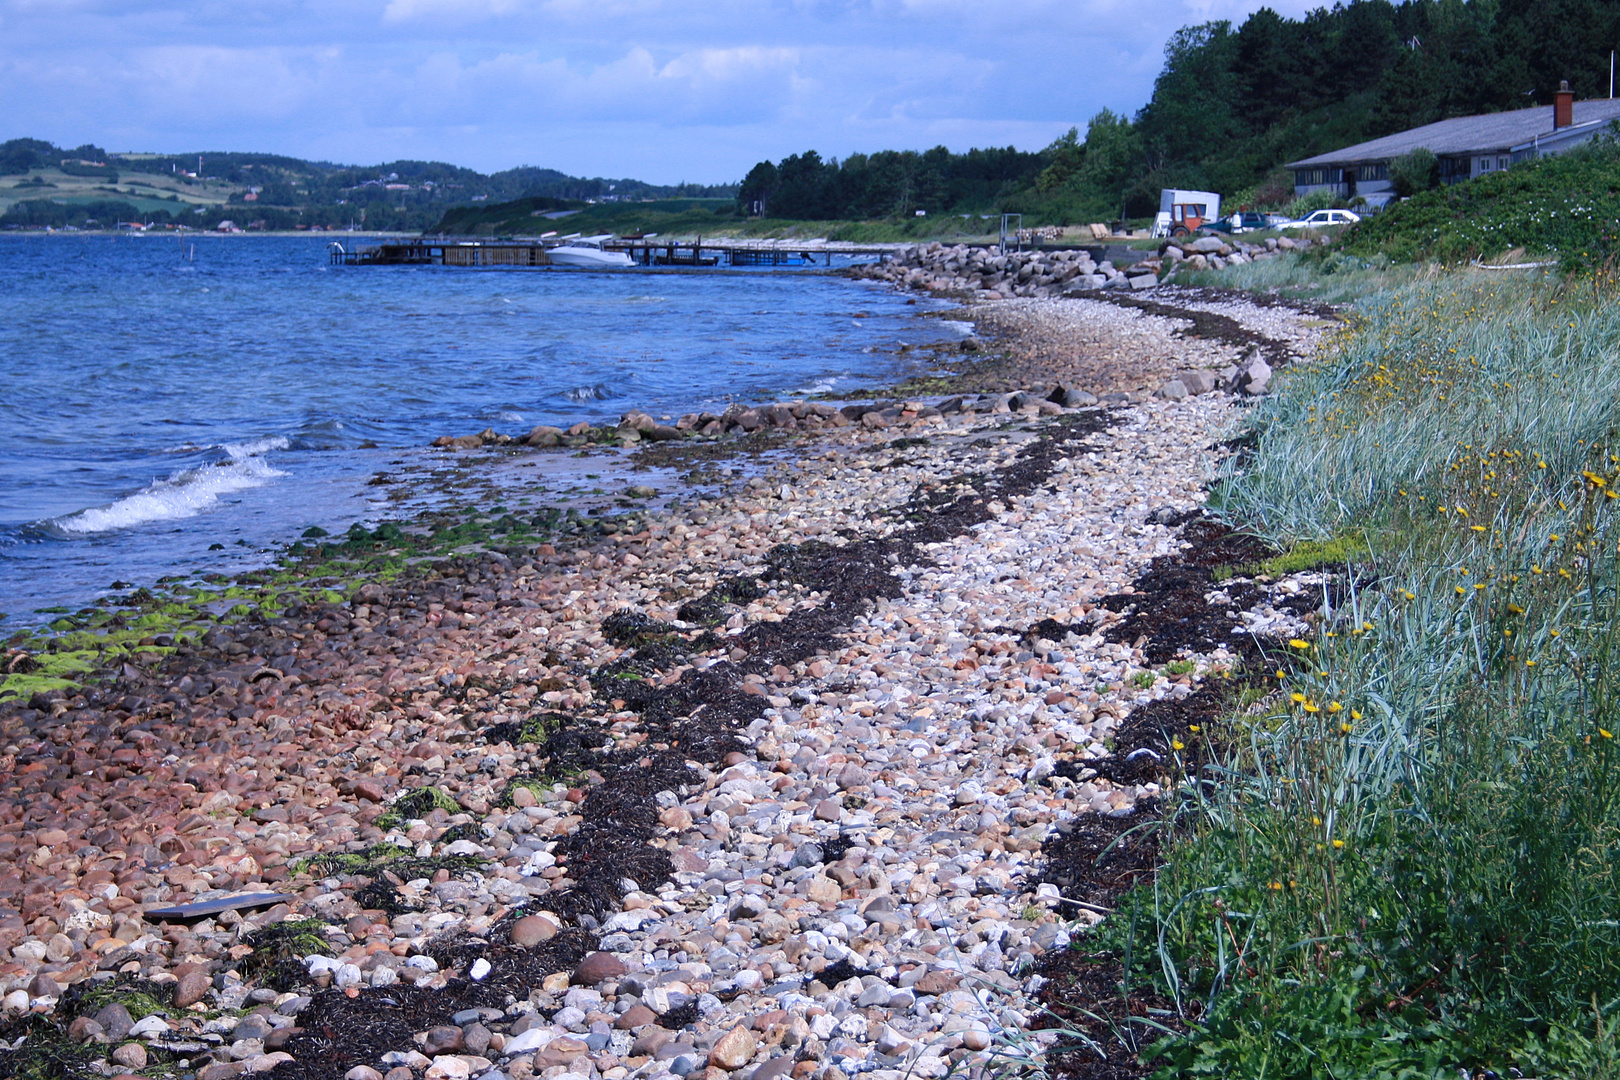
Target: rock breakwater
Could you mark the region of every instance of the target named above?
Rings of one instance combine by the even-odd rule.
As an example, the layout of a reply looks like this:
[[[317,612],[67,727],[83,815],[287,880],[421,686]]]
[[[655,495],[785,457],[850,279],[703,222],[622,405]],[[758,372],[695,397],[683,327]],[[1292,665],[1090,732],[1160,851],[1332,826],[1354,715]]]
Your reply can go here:
[[[979,301],[1085,295],[1103,289],[1140,290],[1154,288],[1178,265],[1197,270],[1216,269],[1274,257],[1279,253],[1305,249],[1319,242],[1307,237],[1268,238],[1263,243],[1250,243],[1237,238],[1211,236],[1162,242],[1156,252],[1133,252],[1117,263],[1085,249],[1000,252],[997,248],[933,243],[908,247],[876,263],[854,268],[850,275],[859,279],[884,281],[902,288],[965,296]]]

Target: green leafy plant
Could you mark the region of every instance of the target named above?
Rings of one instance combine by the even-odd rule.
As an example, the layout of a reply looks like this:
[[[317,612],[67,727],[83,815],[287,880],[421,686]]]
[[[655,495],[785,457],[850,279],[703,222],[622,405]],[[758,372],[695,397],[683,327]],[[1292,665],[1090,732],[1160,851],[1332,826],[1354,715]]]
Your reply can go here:
[[[452,814],[459,812],[461,808],[453,799],[437,787],[427,786],[412,790],[398,797],[386,812],[377,819],[377,826],[385,830],[397,827],[406,821],[424,818],[437,808]]]

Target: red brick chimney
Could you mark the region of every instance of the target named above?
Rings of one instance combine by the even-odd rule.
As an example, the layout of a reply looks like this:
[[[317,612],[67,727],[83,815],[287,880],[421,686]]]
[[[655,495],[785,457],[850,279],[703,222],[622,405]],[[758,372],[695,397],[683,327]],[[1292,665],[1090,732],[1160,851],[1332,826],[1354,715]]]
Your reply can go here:
[[[1565,128],[1573,125],[1573,111],[1574,95],[1569,86],[1568,82],[1564,79],[1555,95],[1554,130]]]

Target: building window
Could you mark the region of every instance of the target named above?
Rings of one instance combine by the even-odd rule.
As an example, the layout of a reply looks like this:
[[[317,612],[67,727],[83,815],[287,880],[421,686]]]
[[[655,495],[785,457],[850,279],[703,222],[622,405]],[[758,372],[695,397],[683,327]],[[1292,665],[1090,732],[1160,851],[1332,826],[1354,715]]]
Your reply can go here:
[[[1302,187],[1335,184],[1342,182],[1342,169],[1320,167],[1319,168],[1303,169],[1296,170],[1296,187]]]
[[[1481,158],[1479,162],[1480,171],[1485,172],[1490,171],[1492,167],[1492,159],[1488,158]]]
[[[1361,165],[1357,170],[1359,182],[1369,182],[1384,181],[1388,179],[1388,168],[1386,164]]]
[[[1509,164],[1509,159],[1504,157],[1499,157],[1497,160],[1497,169],[1506,169]]]

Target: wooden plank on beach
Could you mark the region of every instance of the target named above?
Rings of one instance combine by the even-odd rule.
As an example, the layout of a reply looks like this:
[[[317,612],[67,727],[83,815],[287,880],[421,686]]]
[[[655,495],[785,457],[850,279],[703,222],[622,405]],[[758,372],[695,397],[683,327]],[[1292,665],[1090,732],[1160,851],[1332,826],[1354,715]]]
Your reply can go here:
[[[253,893],[221,897],[195,903],[165,907],[151,908],[143,912],[143,917],[149,920],[173,920],[196,919],[230,910],[243,910],[268,906],[293,901],[298,898],[295,894],[273,893]]]

